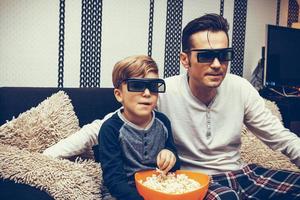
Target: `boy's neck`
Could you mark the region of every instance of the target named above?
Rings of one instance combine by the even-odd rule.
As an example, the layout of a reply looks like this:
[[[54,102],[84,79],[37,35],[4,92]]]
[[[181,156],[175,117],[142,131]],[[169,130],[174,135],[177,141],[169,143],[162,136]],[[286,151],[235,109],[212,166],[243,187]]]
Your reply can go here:
[[[152,111],[151,114],[148,116],[141,117],[135,116],[134,116],[130,114],[124,110],[122,110],[121,114],[123,115],[125,119],[137,126],[141,128],[146,128],[151,121],[153,116]]]

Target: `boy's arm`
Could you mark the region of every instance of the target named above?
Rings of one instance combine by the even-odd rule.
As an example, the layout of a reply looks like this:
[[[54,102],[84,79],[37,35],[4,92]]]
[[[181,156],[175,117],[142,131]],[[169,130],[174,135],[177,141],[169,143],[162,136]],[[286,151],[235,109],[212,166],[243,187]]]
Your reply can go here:
[[[59,142],[48,148],[43,152],[43,154],[56,158],[68,158],[83,153],[86,149],[90,149],[91,148],[98,143],[98,134],[102,124],[105,121],[113,115],[116,111],[106,115],[102,120],[98,119],[93,121],[93,122],[82,127],[80,130],[64,139],[60,140]]]
[[[168,132],[168,137],[165,145],[165,149],[167,149],[171,151],[175,155],[176,159],[175,165],[174,165],[170,171],[175,171],[179,169],[181,165],[180,160],[178,155],[176,146],[174,142],[173,135],[171,127],[171,123],[167,117],[166,116],[166,120],[165,124],[167,128]]]
[[[129,178],[127,176],[123,166],[123,157],[122,150],[119,143],[119,132],[118,125],[110,124],[105,124],[101,127],[98,139],[99,145],[99,149],[100,161],[103,172],[104,183],[107,187],[112,195],[118,199],[143,200],[143,198],[138,194],[137,190],[134,186],[130,186],[128,183]]]
[[[170,134],[168,134],[172,136],[169,136],[166,144],[166,149],[170,150],[175,155],[176,159],[176,161],[174,165],[171,169],[170,171],[174,171],[179,170],[181,165],[180,160],[178,155],[177,150],[175,146],[172,134],[172,133]]]

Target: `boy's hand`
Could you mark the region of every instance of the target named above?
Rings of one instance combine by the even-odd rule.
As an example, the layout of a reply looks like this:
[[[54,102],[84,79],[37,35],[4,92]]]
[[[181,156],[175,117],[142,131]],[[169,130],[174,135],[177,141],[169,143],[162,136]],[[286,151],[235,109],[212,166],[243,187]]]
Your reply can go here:
[[[164,149],[160,151],[157,157],[157,165],[162,172],[166,175],[169,171],[174,165],[176,161],[176,157],[175,156],[170,150]]]

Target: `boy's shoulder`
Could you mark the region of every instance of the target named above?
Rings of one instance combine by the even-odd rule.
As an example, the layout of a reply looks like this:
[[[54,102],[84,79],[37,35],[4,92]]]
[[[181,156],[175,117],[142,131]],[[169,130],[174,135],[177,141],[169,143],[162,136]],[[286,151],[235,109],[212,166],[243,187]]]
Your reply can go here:
[[[170,121],[168,117],[163,113],[156,110],[154,110],[155,114],[155,117],[164,122],[168,122],[169,124]]]
[[[110,117],[106,119],[103,123],[101,127],[105,127],[109,126],[116,127],[122,126],[123,122],[118,115],[118,112],[115,113]]]
[[[99,131],[98,137],[98,141],[99,140],[106,138],[118,138],[120,133],[120,130],[123,124],[124,124],[122,120],[119,117],[117,113],[117,112],[115,113],[104,121]]]

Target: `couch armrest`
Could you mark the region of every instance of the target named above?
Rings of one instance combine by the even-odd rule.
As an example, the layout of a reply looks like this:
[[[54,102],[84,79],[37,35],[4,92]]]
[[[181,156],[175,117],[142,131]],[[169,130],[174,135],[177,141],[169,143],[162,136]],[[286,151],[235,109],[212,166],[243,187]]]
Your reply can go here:
[[[11,199],[16,200],[20,199],[25,200],[53,200],[53,198],[49,195],[46,192],[34,187],[24,184],[20,183],[16,183],[15,181],[5,179],[0,179],[0,199]]]

